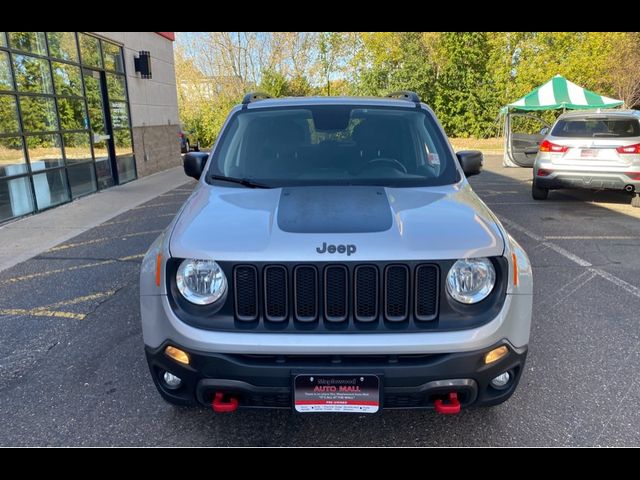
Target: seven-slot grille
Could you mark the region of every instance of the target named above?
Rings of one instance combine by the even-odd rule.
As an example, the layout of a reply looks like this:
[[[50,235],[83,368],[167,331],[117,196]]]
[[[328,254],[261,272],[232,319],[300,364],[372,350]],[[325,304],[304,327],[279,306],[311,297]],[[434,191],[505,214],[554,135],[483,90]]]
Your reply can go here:
[[[374,322],[382,318],[389,322],[402,323],[412,317],[419,321],[430,321],[437,318],[439,290],[439,267],[430,263],[418,265],[413,269],[404,264],[346,266],[337,264],[315,266],[302,264],[294,267],[279,265],[268,265],[258,268],[252,265],[236,265],[233,272],[235,318],[242,321],[255,321],[262,317],[268,322],[281,324],[291,320],[306,323],[324,321],[338,326],[352,320],[362,324]]]

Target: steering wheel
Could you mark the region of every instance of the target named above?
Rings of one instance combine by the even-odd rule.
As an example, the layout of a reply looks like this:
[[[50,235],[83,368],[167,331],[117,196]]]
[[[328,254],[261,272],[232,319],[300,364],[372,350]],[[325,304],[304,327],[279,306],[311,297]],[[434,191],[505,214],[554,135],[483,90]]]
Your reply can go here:
[[[366,163],[359,171],[363,171],[369,168],[376,167],[377,165],[384,164],[389,166],[406,174],[408,172],[405,166],[400,162],[396,159],[390,158],[374,158]]]

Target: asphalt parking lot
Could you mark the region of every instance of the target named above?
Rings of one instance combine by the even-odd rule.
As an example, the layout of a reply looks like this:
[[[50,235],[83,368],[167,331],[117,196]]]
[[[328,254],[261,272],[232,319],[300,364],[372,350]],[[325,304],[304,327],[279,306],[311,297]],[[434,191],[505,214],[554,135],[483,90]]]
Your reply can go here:
[[[530,170],[501,168],[499,157],[487,157],[485,173],[471,179],[474,188],[528,252],[534,266],[535,284],[534,314],[529,356],[520,388],[508,402],[492,409],[470,409],[451,417],[423,411],[395,411],[373,416],[326,415],[306,416],[283,411],[243,411],[219,416],[207,409],[176,408],[163,402],[153,386],[144,358],[138,308],[138,270],[142,254],[187,198],[191,189],[184,186],[162,195],[0,274],[0,419],[0,445],[175,445],[310,446],[314,445],[471,446],[640,446],[640,327],[640,209],[631,208],[629,195],[604,192],[552,192],[548,201],[535,203],[530,197]]]

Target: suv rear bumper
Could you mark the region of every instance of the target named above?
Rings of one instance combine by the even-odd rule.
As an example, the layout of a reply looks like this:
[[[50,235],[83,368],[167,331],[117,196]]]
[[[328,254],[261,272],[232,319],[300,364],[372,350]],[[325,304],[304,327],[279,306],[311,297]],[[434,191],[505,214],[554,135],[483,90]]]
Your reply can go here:
[[[391,409],[416,408],[434,408],[434,400],[456,391],[463,407],[495,405],[508,399],[513,393],[518,383],[524,367],[527,351],[527,347],[516,349],[503,341],[488,348],[471,352],[418,355],[362,355],[358,356],[302,355],[248,355],[208,353],[188,351],[190,358],[190,366],[177,363],[164,354],[165,343],[159,348],[146,348],[146,355],[154,382],[161,395],[171,403],[189,405],[197,404],[210,405],[215,393],[222,392],[238,399],[239,407],[268,408],[292,408],[292,384],[295,374],[343,375],[348,374],[374,374],[380,376],[382,388],[381,395],[382,408]],[[507,345],[510,351],[506,356],[487,366],[484,362],[485,353],[500,345]],[[491,379],[508,370],[513,376],[506,388],[498,390],[490,385]],[[165,370],[179,377],[183,383],[178,389],[169,389],[161,378]]]

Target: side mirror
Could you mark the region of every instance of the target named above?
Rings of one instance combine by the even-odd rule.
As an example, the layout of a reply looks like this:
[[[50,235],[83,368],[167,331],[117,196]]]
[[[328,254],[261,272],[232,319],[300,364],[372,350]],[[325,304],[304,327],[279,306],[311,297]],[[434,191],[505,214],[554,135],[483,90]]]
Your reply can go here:
[[[482,152],[473,150],[458,151],[456,155],[464,173],[466,177],[468,177],[479,174],[481,173],[483,164],[483,156]]]
[[[540,130],[539,134],[545,136],[549,133],[549,127],[544,127]]]
[[[187,176],[194,178],[197,180],[200,179],[209,155],[208,153],[200,152],[189,152],[184,155],[183,162],[184,171]]]

